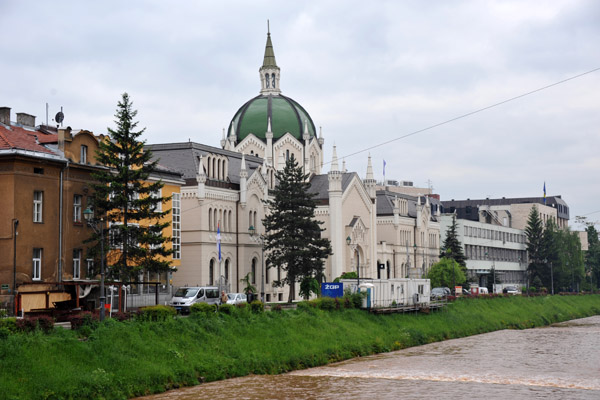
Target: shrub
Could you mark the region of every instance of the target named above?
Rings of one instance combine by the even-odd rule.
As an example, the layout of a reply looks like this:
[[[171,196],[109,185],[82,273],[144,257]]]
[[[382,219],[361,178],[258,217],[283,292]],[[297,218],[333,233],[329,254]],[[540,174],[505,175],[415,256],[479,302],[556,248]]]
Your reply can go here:
[[[8,328],[1,326],[0,327],[0,340],[5,339],[12,333]]]
[[[222,304],[218,309],[219,312],[225,314],[230,315],[234,313],[235,309],[235,308],[233,305],[229,304]]]
[[[239,303],[235,305],[238,310],[242,310],[246,309],[247,305],[247,303]]]
[[[344,297],[346,299],[348,299],[350,307],[346,307],[349,308],[361,308],[362,306],[362,302],[364,297],[366,297],[366,293],[362,292],[354,293],[345,292]]]
[[[334,299],[330,297],[321,297],[323,298],[316,299],[314,300],[318,307],[319,308],[323,310],[330,311],[336,309],[336,305]]]
[[[122,322],[130,319],[131,318],[131,314],[126,312],[117,312],[112,314],[112,319],[116,319],[117,321]]]
[[[177,314],[176,309],[170,306],[160,305],[156,305],[154,306],[144,307],[140,309],[137,318],[143,321],[165,321],[174,317]]]
[[[203,314],[208,315],[216,313],[218,307],[214,304],[200,303],[194,303],[190,308],[190,313],[195,314]]]
[[[28,317],[24,317],[26,318],[18,319],[16,322],[17,329],[22,332],[31,332],[35,330],[37,326],[37,319]]]
[[[271,307],[272,312],[273,311],[278,312],[282,312],[283,309],[281,305],[280,304],[276,304]]]
[[[309,301],[299,301],[296,306],[297,310],[302,310],[307,311],[305,310],[309,310],[314,307],[313,306]]]
[[[99,317],[89,312],[81,312],[83,313],[71,315],[68,319],[71,324],[71,328],[74,330],[78,330],[84,327],[88,329],[85,330],[93,330],[97,328],[99,324]]]
[[[54,328],[54,320],[51,316],[41,315],[36,318],[37,322],[37,327],[43,331],[45,333],[50,333]]]
[[[7,329],[10,333],[14,333],[18,331],[16,321],[18,320],[14,317],[10,317],[12,318],[4,318],[0,319],[0,329],[2,328]]]
[[[263,303],[259,300],[255,300],[250,303],[251,311],[255,313],[260,313],[264,311],[264,303]]]

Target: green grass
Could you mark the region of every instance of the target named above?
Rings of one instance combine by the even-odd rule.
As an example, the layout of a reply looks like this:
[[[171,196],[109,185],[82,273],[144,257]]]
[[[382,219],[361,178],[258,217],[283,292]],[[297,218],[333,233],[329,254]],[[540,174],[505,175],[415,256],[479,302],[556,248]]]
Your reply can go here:
[[[352,309],[328,312],[314,309],[253,314],[248,310],[236,310],[232,315],[216,314],[208,316],[201,314],[159,322],[141,321],[118,322],[110,320],[102,324],[83,341],[76,332],[57,328],[49,335],[38,332],[27,334],[12,334],[0,340],[0,381],[1,397],[8,399],[81,399],[95,398],[120,399],[158,392],[177,387],[250,374],[272,374],[321,365],[331,362],[443,340],[508,328],[523,329],[593,315],[600,314],[600,295],[579,296],[511,297],[461,299],[451,304],[444,310],[429,314],[372,315],[360,310]]]

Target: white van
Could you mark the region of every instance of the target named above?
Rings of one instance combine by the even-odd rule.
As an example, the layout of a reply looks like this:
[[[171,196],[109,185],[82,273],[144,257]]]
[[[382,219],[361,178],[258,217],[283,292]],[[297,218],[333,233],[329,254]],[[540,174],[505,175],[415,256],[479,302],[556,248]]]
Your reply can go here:
[[[481,295],[485,294],[489,294],[488,288],[486,287],[479,287],[479,294]]]
[[[169,305],[173,307],[178,311],[184,313],[189,313],[192,305],[196,303],[220,304],[219,288],[211,286],[209,287],[180,287],[173,296],[169,304]]]

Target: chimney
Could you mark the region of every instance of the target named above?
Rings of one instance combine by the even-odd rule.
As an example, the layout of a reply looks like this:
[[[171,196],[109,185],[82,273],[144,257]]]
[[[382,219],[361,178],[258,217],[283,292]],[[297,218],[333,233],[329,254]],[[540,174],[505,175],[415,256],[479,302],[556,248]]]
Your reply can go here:
[[[19,124],[23,126],[34,127],[35,127],[35,116],[25,113],[17,113],[17,124]]]
[[[0,123],[7,125],[10,125],[10,114],[11,108],[9,107],[0,107]]]

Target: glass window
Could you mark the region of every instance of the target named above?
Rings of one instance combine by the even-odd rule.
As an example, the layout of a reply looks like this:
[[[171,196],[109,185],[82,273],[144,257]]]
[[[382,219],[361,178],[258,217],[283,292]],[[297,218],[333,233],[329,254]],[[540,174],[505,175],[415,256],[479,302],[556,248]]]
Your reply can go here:
[[[80,163],[85,164],[87,163],[87,151],[88,149],[86,145],[81,145],[80,150]]]
[[[33,222],[35,222],[39,223],[43,222],[43,217],[42,213],[43,209],[43,192],[41,191],[34,191],[33,208]]]
[[[74,249],[73,252],[73,279],[80,279],[81,261],[81,255],[82,251],[79,249]]]
[[[78,223],[81,222],[81,215],[82,209],[81,211],[82,205],[82,196],[80,195],[74,195],[73,202],[73,221]]]
[[[172,196],[172,227],[173,259],[181,259],[181,210],[180,193],[173,193]]]
[[[94,276],[94,260],[89,258],[87,259],[86,260],[87,268],[87,272],[86,277],[89,278],[93,276]]]
[[[162,201],[158,201],[156,204],[152,205],[151,210],[155,211],[156,212],[162,212]],[[162,198],[162,189],[158,189],[158,191],[152,192],[150,193],[150,197],[152,197],[154,199],[158,199]]]
[[[41,278],[41,271],[42,253],[42,249],[40,248],[34,248],[33,251],[33,260],[32,258],[33,263],[32,280],[40,280]]]

